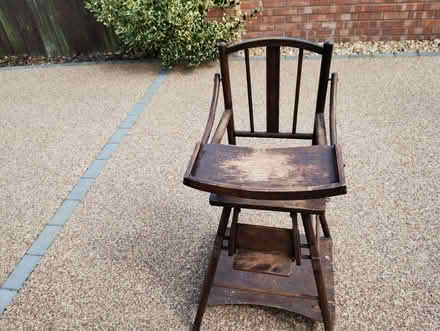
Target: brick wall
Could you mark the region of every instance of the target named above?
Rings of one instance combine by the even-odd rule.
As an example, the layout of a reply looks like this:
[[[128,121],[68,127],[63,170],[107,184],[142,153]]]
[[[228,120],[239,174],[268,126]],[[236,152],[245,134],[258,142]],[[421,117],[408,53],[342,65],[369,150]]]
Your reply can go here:
[[[363,40],[364,41],[418,39],[431,39],[440,38],[440,0],[289,0],[262,0],[264,12],[248,25],[243,38],[251,38],[267,36],[289,36],[312,40],[320,41],[329,39],[338,42]],[[259,0],[241,0],[241,11],[247,11],[259,5]]]

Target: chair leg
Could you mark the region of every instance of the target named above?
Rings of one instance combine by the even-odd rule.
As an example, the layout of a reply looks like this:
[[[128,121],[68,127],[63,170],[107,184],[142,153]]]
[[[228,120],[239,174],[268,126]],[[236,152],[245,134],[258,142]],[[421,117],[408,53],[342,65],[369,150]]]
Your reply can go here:
[[[311,215],[307,214],[301,214],[303,222],[305,233],[308,243],[310,247],[310,253],[312,261],[312,266],[316,285],[318,294],[319,305],[320,307],[325,329],[327,331],[333,331],[333,325],[330,314],[327,296],[327,292],[321,266],[320,257],[319,251],[314,233],[312,219]]]
[[[301,254],[300,237],[298,224],[298,220],[297,213],[289,213],[292,220],[292,233],[293,253],[293,257],[296,261],[296,265],[301,265]]]
[[[213,249],[209,263],[208,268],[204,281],[200,297],[200,301],[195,319],[192,330],[195,331],[200,330],[202,320],[207,304],[209,295],[214,279],[221,250],[231,211],[231,207],[224,207],[221,215],[219,225],[214,243]]]
[[[238,217],[241,210],[240,208],[234,208],[233,210],[232,223],[231,221],[230,235],[228,245],[228,255],[231,256],[235,254],[236,250],[236,245],[238,229]]]
[[[321,226],[324,234],[325,238],[331,239],[331,237],[329,227],[326,218],[325,214],[318,216],[320,221]]]

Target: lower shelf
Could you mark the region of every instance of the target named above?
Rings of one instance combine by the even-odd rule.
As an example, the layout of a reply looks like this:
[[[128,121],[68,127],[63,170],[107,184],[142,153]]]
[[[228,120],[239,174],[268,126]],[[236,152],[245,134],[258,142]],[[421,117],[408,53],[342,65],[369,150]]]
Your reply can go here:
[[[214,283],[209,295],[208,304],[212,305],[221,304],[249,304],[273,307],[296,313],[317,321],[322,321],[321,311],[318,303],[316,285],[310,260],[303,260],[299,266],[292,262],[291,272],[287,277],[265,273],[244,271],[234,268],[234,256],[228,256],[228,250],[222,248],[215,276]],[[334,302],[335,295],[334,290],[334,276],[332,260],[332,243],[330,239],[320,238],[320,247],[321,264],[326,285],[330,311],[334,318],[335,307]],[[252,226],[254,232],[258,228],[259,236],[259,242],[265,242],[264,234],[269,235],[281,229]],[[303,248],[302,252],[305,256],[309,253],[307,248]],[[307,242],[303,236],[301,242]]]

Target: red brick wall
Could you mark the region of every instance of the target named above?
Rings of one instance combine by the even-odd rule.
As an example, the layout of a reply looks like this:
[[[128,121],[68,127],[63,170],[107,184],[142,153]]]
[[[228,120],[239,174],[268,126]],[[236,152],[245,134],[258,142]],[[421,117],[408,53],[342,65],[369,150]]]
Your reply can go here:
[[[364,40],[365,41],[419,39],[431,39],[440,38],[440,0],[290,0],[263,0],[263,13],[247,25],[246,33],[242,34],[244,39],[267,36],[289,36],[311,40],[321,41],[330,39],[336,42]],[[241,10],[246,11],[259,6],[259,0],[241,0]]]

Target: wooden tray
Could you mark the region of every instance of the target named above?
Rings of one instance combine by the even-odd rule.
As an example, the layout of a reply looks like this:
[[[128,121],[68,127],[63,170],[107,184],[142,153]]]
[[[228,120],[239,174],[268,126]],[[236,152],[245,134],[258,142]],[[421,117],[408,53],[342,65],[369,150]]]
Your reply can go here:
[[[184,178],[185,185],[204,191],[223,194],[251,199],[288,200],[317,199],[346,193],[343,163],[340,149],[338,145],[316,145],[304,147],[280,148],[255,148],[218,144],[197,144]]]

